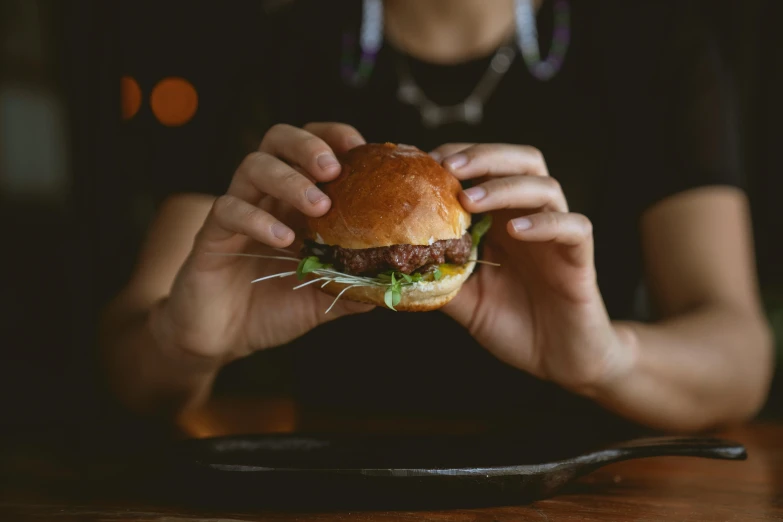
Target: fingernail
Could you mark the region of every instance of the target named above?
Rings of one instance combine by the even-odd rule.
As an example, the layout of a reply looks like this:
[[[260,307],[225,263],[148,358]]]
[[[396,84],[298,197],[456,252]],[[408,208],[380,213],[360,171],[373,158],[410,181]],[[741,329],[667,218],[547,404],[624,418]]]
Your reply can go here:
[[[288,239],[293,232],[285,225],[279,222],[275,222],[271,227],[273,235],[279,239],[284,240]]]
[[[433,151],[428,153],[430,154],[429,155],[436,161],[440,163],[442,159],[442,154],[438,153],[440,152]]]
[[[347,143],[349,149],[351,149],[357,147],[366,143],[364,139],[359,136],[355,135],[347,137],[346,139],[346,143]]]
[[[337,167],[339,167],[339,163],[335,156],[329,153],[323,153],[317,157],[317,163],[320,168],[325,171],[331,170]]]
[[[468,163],[468,158],[463,154],[455,154],[445,160],[445,166],[450,169],[455,170],[460,168],[464,166]]]
[[[523,217],[524,218],[517,218],[512,220],[512,224],[513,228],[517,231],[524,231],[530,229],[533,225],[531,220]]]
[[[306,197],[311,204],[316,204],[322,200],[327,197],[321,190],[316,187],[312,186],[307,189],[305,193]]]
[[[476,186],[465,190],[464,191],[465,196],[472,202],[476,202],[484,198],[487,194],[486,189],[480,186]]]

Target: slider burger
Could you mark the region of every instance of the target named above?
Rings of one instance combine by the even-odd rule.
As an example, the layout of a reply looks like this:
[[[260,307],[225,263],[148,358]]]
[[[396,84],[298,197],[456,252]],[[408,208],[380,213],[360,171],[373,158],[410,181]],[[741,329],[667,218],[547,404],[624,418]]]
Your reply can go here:
[[[427,311],[440,308],[454,298],[475,267],[479,239],[490,226],[488,216],[469,230],[472,216],[457,201],[461,186],[458,180],[427,154],[415,147],[387,143],[358,146],[341,156],[342,172],[336,179],[320,186],[332,201],[330,210],[322,217],[308,219],[301,259],[297,272],[300,279],[310,279],[304,285],[319,284],[323,291],[340,298],[383,306],[400,311]]]

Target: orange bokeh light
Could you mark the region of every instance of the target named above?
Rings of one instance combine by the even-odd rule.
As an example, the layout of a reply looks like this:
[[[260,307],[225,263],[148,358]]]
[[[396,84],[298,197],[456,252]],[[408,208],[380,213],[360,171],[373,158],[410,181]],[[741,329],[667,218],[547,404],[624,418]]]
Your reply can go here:
[[[175,77],[169,77],[163,79],[154,87],[150,97],[150,102],[153,113],[161,124],[173,127],[184,125],[194,117],[198,107],[198,93],[192,84],[183,78]]]
[[[120,94],[121,92],[121,115],[124,120],[128,120],[134,117],[140,109],[142,94],[139,85],[135,79],[129,76],[123,76],[121,79]]]

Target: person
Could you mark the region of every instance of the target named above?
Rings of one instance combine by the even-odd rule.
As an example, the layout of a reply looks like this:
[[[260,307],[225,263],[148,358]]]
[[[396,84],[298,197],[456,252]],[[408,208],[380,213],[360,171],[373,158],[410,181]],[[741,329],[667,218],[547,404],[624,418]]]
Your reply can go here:
[[[112,392],[129,411],[169,418],[203,403],[216,388],[253,390],[252,363],[275,351],[289,354],[294,391],[302,402],[360,414],[381,411],[496,415],[520,419],[611,417],[658,430],[692,432],[750,419],[762,405],[771,375],[771,339],[760,308],[755,278],[747,198],[743,194],[731,100],[715,45],[690,2],[650,2],[538,0],[529,4],[536,19],[531,23],[524,0],[387,0],[383,2],[321,2],[298,0],[251,20],[256,29],[246,37],[255,61],[235,92],[250,91],[263,102],[265,120],[254,123],[262,135],[234,172],[214,172],[214,183],[199,194],[174,194],[163,203],[148,233],[131,279],[106,309],[101,330],[102,362]],[[340,174],[339,154],[367,141],[411,143],[427,151],[465,184],[459,200],[470,213],[491,213],[495,220],[483,248],[483,258],[501,265],[480,267],[453,301],[437,313],[404,314],[343,300],[325,315],[332,298],[310,286],[294,292],[287,278],[249,284],[254,278],[287,270],[289,262],[215,255],[259,252],[259,246],[296,249],[301,219],[326,214],[331,202],[317,186]],[[252,103],[237,94],[237,114],[248,115]],[[172,165],[198,151],[169,150]]]

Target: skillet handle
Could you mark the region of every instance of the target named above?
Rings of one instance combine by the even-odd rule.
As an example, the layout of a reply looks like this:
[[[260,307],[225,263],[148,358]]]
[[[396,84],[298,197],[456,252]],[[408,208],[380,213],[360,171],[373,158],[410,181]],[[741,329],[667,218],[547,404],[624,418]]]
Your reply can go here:
[[[685,456],[727,460],[747,460],[747,449],[741,444],[730,440],[708,437],[678,436],[655,437],[635,439],[610,446],[608,449],[615,449],[620,451],[622,455],[619,460],[658,456]]]

